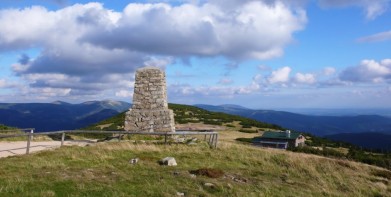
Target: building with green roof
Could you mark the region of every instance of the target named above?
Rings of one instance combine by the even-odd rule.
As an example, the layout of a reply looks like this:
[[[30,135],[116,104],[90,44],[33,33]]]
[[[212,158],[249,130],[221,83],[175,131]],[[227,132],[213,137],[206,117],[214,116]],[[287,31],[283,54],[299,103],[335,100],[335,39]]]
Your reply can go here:
[[[305,145],[305,137],[300,133],[296,132],[292,132],[289,130],[285,131],[265,131],[262,136],[253,138],[253,144],[258,146],[265,147],[277,148],[282,149],[286,149],[289,147],[294,147],[301,146]]]

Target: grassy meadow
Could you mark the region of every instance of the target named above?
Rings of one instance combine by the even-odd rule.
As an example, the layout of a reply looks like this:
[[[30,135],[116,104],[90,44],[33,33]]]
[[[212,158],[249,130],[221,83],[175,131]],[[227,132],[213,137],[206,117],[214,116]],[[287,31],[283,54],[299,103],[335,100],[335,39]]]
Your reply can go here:
[[[359,163],[279,150],[258,148],[234,142],[235,137],[250,137],[256,134],[231,131],[221,132],[218,149],[210,149],[206,143],[200,142],[195,145],[177,144],[166,145],[137,141],[106,142],[84,147],[72,146],[26,155],[9,157],[0,159],[0,196],[176,196],[178,192],[188,196],[391,196],[391,172],[380,168]],[[222,171],[225,175],[212,178],[203,175],[191,176],[190,171],[204,168]],[[178,166],[160,166],[158,160],[171,155],[177,160]],[[139,162],[133,165],[128,162],[132,158],[139,158]]]

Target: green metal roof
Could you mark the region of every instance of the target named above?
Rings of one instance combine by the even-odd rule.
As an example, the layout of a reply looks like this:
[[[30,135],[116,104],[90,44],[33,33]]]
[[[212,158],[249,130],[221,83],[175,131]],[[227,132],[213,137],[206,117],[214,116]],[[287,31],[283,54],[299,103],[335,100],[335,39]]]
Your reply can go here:
[[[285,131],[275,132],[269,131],[265,131],[261,137],[257,137],[257,138],[261,138],[261,139],[265,138],[272,139],[294,139],[298,138],[301,134],[296,132],[291,132],[289,138],[287,135]]]

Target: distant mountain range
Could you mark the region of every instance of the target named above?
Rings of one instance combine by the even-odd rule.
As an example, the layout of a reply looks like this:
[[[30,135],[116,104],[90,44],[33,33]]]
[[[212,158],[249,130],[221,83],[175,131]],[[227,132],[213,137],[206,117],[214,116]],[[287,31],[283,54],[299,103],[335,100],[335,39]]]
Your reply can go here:
[[[221,112],[238,115],[264,122],[275,124],[290,129],[313,134],[319,136],[324,136],[342,133],[351,133],[376,132],[391,135],[391,118],[383,116],[375,115],[338,116],[319,116],[298,114],[289,112],[269,110],[255,110],[233,105],[222,105],[218,106],[198,104],[196,106],[210,111]]]
[[[391,118],[391,108],[329,108],[331,109],[325,108],[283,108],[279,109],[275,109],[273,110],[279,111],[283,111],[301,114],[306,115],[327,116],[349,116],[368,115],[378,115],[382,116],[389,117]]]
[[[35,128],[37,132],[72,129],[78,129],[95,123],[113,116],[128,109],[132,105],[128,104],[130,103],[106,100],[107,101],[91,101],[78,104],[72,104],[60,101],[58,101],[51,103],[0,103],[0,124],[22,128]]]
[[[220,106],[198,104],[197,107],[210,111],[227,113],[257,120],[263,122],[277,125],[289,129],[325,137],[336,140],[349,142],[361,146],[372,148],[388,148],[391,143],[391,117],[376,115],[353,115],[349,116],[313,115],[307,115],[282,111],[268,110],[255,110],[236,105],[218,105]],[[78,104],[72,104],[60,101],[49,103],[0,103],[0,124],[22,128],[35,128],[37,132],[73,129],[77,129],[89,126],[125,111],[131,107],[131,103],[105,100],[107,101],[91,101]]]
[[[391,151],[391,135],[389,135],[381,133],[367,132],[363,132],[365,133],[343,133],[326,136],[325,137],[335,141],[341,141],[346,142],[370,149],[385,150]]]

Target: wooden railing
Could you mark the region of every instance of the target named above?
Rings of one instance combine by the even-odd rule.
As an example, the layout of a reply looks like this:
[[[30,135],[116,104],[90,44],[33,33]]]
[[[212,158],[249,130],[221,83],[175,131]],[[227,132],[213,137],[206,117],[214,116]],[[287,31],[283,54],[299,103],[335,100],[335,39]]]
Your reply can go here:
[[[61,146],[65,145],[64,144],[66,134],[114,134],[118,135],[118,140],[121,141],[121,136],[128,135],[147,135],[164,136],[164,143],[167,144],[167,140],[169,136],[180,135],[184,136],[193,135],[204,135],[204,140],[208,142],[209,146],[212,148],[217,148],[218,140],[218,132],[211,130],[187,131],[165,132],[138,132],[116,131],[100,131],[78,130],[68,130],[60,131],[44,132],[40,132],[34,133],[34,129],[17,129],[24,131],[31,131],[21,134],[10,134],[0,135],[0,139],[3,138],[8,138],[21,137],[26,136],[27,138],[26,154],[29,154],[30,150],[30,145],[32,140],[34,136],[43,135],[48,135],[61,134]],[[14,131],[16,130],[11,130]]]

